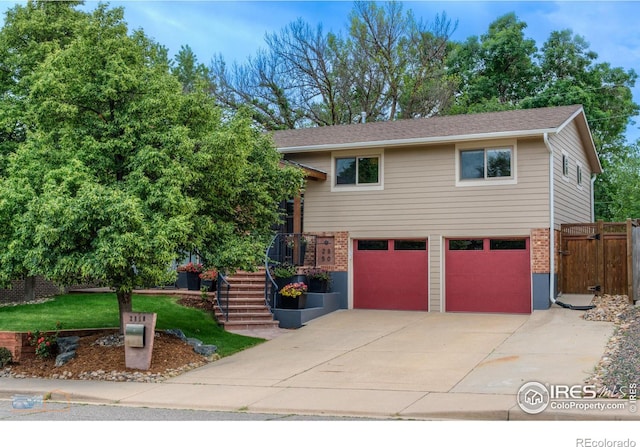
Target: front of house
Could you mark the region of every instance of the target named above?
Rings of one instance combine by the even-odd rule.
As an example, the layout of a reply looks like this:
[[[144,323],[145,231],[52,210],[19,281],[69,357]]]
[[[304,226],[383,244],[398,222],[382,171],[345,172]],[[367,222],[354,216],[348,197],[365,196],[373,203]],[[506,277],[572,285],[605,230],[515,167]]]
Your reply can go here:
[[[315,235],[328,244],[326,267],[334,272],[334,289],[343,293],[343,308],[415,310],[435,312],[479,312],[524,313],[548,308],[556,290],[558,229],[562,223],[593,221],[593,178],[602,171],[582,106],[558,107],[280,131],[273,133],[276,146],[286,159],[304,167],[310,175],[304,193],[304,219],[298,211],[296,232]]]

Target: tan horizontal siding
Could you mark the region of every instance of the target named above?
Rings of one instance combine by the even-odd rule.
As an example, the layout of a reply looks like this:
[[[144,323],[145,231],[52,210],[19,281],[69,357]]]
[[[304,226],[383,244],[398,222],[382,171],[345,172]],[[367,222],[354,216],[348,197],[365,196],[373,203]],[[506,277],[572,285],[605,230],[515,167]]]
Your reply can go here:
[[[384,155],[384,191],[370,191],[331,192],[331,178],[324,182],[309,181],[305,191],[304,231],[350,231],[353,237],[372,235],[383,237],[404,237],[425,236],[429,234],[502,235],[529,234],[529,229],[548,226],[548,183],[547,179],[548,158],[545,146],[541,139],[518,142],[517,165],[518,183],[513,185],[471,186],[455,187],[455,149],[454,145],[406,149],[386,149]],[[291,159],[331,173],[331,153],[319,153],[288,155]]]
[[[591,222],[591,173],[586,155],[578,134],[577,126],[572,122],[564,128],[560,134],[554,136],[549,140],[554,151],[554,169],[555,177],[554,181],[555,199],[555,224],[557,229],[563,223],[570,223]],[[562,159],[563,151],[569,155],[569,171],[568,180],[562,176]],[[578,160],[582,165],[582,187],[578,188],[577,183],[576,168]]]

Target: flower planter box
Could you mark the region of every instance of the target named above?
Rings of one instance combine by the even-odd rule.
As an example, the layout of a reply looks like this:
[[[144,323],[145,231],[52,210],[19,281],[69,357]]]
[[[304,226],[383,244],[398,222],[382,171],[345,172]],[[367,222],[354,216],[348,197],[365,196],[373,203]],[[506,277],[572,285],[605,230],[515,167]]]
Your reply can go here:
[[[209,292],[213,292],[216,291],[217,287],[217,281],[204,279],[201,279],[200,288],[205,290]]]
[[[318,293],[327,293],[328,289],[328,281],[320,279],[310,279],[308,280],[309,292]]]
[[[175,286],[180,289],[183,289],[187,288],[187,272],[178,272],[178,277]]]
[[[199,273],[193,272],[187,272],[187,289],[189,290],[193,290],[198,291],[200,290],[201,280],[199,276]]]
[[[307,295],[303,294],[296,298],[279,295],[278,298],[278,308],[287,309],[304,309],[306,305]]]

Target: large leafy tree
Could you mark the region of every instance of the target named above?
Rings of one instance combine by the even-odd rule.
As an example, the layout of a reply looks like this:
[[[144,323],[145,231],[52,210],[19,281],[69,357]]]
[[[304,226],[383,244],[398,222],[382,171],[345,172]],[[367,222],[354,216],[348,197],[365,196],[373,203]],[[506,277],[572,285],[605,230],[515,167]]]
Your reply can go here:
[[[487,32],[480,37],[473,36],[457,46],[450,59],[450,73],[459,76],[462,81],[454,113],[467,113],[471,111],[486,111],[516,108],[519,102],[530,95],[534,91],[538,68],[535,64],[533,58],[537,51],[534,39],[525,38],[524,31],[527,25],[518,19],[514,13],[508,13],[491,23]]]
[[[10,155],[15,152],[19,144],[24,142],[29,129],[34,130],[34,123],[26,113],[31,85],[31,76],[35,68],[54,52],[67,46],[74,38],[79,25],[86,14],[74,9],[80,2],[61,2],[33,1],[24,6],[12,8],[6,11],[4,25],[0,33],[0,179],[5,175]],[[24,278],[25,284],[25,298],[32,299],[35,295],[35,279],[27,268],[18,268],[15,264],[12,276],[16,280]]]
[[[121,313],[131,310],[131,295],[134,287],[168,282],[175,274],[168,268],[182,249],[199,249],[207,265],[223,269],[252,267],[261,255],[272,224],[278,221],[277,203],[301,188],[301,173],[296,169],[279,167],[280,158],[269,139],[254,128],[250,119],[241,113],[224,116],[197,83],[183,84],[172,74],[166,51],[138,31],[129,35],[122,10],[101,5],[77,23],[76,35],[66,46],[55,49],[33,68],[24,114],[32,124],[10,158],[5,177],[0,183],[0,279],[7,281],[18,270],[27,270],[65,284],[95,279],[115,289]]]
[[[7,11],[3,27],[0,34],[0,176],[2,176],[8,160],[8,155],[16,150],[18,143],[24,141],[30,122],[25,113],[31,84],[30,76],[36,67],[55,51],[65,47],[74,39],[79,25],[86,14],[74,9],[80,2],[61,2],[34,1],[22,6],[12,8]]]
[[[216,57],[210,67],[214,96],[223,104],[234,109],[244,106],[249,106],[255,120],[267,129],[274,129],[345,124],[361,121],[364,113],[364,119],[374,121],[432,115],[449,106],[454,94],[455,77],[445,75],[445,61],[450,47],[448,43],[455,26],[445,15],[439,15],[429,24],[416,20],[410,11],[404,11],[402,3],[392,1],[380,6],[374,2],[355,2],[346,32],[326,33],[321,26],[314,27],[299,18],[278,32],[268,33],[265,39],[266,48],[243,64],[233,64],[230,68],[221,57]]]

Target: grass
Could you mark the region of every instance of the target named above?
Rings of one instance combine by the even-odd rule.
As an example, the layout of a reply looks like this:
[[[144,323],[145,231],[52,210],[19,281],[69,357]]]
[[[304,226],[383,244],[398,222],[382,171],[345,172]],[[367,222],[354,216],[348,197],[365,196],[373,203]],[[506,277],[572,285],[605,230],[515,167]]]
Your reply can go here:
[[[61,295],[45,303],[0,307],[0,331],[18,331],[22,332],[38,330],[44,331],[55,330],[56,322],[61,322],[63,329],[110,328],[119,327],[119,316],[117,299],[114,293],[92,293],[90,294],[71,294]],[[148,312],[157,314],[156,329],[166,329],[179,328],[189,337],[197,338],[207,344],[217,345],[220,356],[228,356],[263,342],[263,339],[243,336],[227,332],[220,328],[212,317],[203,311],[178,305],[176,297],[138,295],[134,295],[132,301],[133,312]]]

